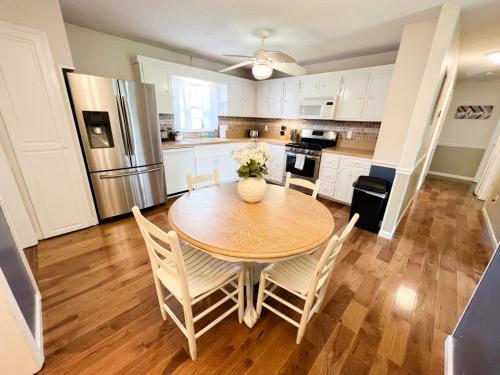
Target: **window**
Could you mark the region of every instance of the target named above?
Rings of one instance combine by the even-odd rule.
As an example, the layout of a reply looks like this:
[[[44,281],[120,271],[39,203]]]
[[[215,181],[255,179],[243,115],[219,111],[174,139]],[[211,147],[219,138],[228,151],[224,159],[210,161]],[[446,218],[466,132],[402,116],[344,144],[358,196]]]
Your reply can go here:
[[[172,76],[174,108],[174,127],[184,132],[195,131],[199,132],[216,130],[218,126],[218,85],[212,82],[176,76]]]

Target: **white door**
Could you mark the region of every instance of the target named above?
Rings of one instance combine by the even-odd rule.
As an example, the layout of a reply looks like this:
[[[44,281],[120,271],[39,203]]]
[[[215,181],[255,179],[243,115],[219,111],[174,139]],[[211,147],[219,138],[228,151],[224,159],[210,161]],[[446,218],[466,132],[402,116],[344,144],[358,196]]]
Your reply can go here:
[[[310,97],[317,97],[319,94],[319,78],[317,77],[303,77],[300,81],[300,96],[301,98]]]
[[[83,172],[83,161],[80,148],[76,142],[76,127],[67,114],[50,49],[45,34],[35,30],[21,27],[4,27],[0,23],[0,111],[9,139],[3,141],[11,144],[35,214],[43,237],[46,238],[83,228],[92,224],[92,210],[86,199],[89,189],[88,181]]]
[[[336,96],[340,93],[341,78],[341,74],[331,73],[320,78],[319,87],[319,91],[318,93],[320,97],[325,97],[329,96],[331,97]]]
[[[278,81],[271,81],[270,85],[269,96],[269,117],[276,118],[280,118],[282,113],[283,94],[283,90],[284,84],[283,79]]]
[[[366,91],[369,76],[369,72],[357,72],[355,73],[348,73],[342,76],[342,87],[339,99],[339,107],[336,115],[336,119],[343,120],[360,120],[362,117],[362,112]]]
[[[298,106],[299,88],[300,84],[298,80],[291,78],[289,79],[285,79],[284,82],[283,102],[282,109],[282,117],[287,118],[293,119],[298,117]]]
[[[248,81],[244,81],[243,88],[243,116],[250,117],[254,117],[256,114],[256,86],[254,82]]]
[[[210,174],[214,172],[215,169],[219,171],[218,158],[217,153],[212,155],[195,156],[195,163],[196,175],[198,176],[206,174]],[[207,186],[211,184],[209,181],[205,183],[201,183],[197,184],[198,187]]]
[[[165,175],[167,191],[169,195],[188,190],[187,179],[188,173],[195,177],[195,169],[194,152],[192,148],[181,148],[179,149],[174,149],[163,152]]]
[[[243,112],[243,80],[231,79],[228,84],[228,116],[241,116]]]
[[[348,167],[341,167],[338,172],[337,177],[334,196],[335,199],[347,203],[349,200],[350,191],[350,187],[352,179],[352,168]]]
[[[156,93],[157,105],[157,109],[159,113],[173,113],[173,106],[170,89],[169,79],[169,72],[163,67],[156,66],[151,64],[141,63],[141,67],[143,71],[144,81],[145,83],[154,84]]]
[[[258,83],[257,86],[257,116],[262,117],[267,117],[269,113],[269,100],[270,86],[268,82],[264,82],[266,83]]]
[[[363,119],[371,121],[382,121],[383,116],[392,76],[392,68],[391,70],[375,71],[370,74],[365,103],[363,111]]]

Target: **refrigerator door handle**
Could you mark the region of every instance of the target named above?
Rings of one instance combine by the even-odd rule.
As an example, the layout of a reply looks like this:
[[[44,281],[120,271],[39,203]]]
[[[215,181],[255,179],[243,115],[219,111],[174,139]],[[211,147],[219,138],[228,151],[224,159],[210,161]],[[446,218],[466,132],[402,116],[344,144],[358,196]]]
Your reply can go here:
[[[124,145],[125,153],[128,157],[131,154],[130,149],[128,137],[128,132],[126,129],[126,125],[124,124],[125,120],[120,99],[120,98],[117,94],[116,97],[116,102],[121,132],[122,140]]]
[[[159,167],[155,168],[141,171],[137,171],[119,174],[109,175],[100,175],[99,178],[102,179],[108,179],[120,177],[125,177],[129,176],[136,175],[153,172],[157,171],[161,169],[161,167]]]
[[[134,155],[134,145],[132,141],[132,131],[130,121],[130,117],[128,108],[127,99],[124,95],[120,96],[121,101],[125,120],[129,142],[129,147],[131,156],[132,155]]]

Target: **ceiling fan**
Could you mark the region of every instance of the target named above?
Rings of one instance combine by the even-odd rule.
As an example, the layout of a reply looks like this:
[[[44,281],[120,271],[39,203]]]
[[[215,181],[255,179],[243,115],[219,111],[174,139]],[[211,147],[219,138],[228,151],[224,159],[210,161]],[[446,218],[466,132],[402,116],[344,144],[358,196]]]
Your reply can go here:
[[[294,76],[303,75],[307,73],[306,69],[296,63],[296,60],[292,57],[280,51],[272,51],[264,49],[264,43],[271,33],[266,30],[261,30],[260,35],[262,40],[261,44],[261,48],[255,51],[254,56],[236,55],[223,55],[228,57],[245,58],[250,59],[230,66],[219,71],[220,72],[224,72],[252,64],[252,73],[255,79],[259,80],[263,80],[271,77],[273,70],[277,70],[286,74]]]

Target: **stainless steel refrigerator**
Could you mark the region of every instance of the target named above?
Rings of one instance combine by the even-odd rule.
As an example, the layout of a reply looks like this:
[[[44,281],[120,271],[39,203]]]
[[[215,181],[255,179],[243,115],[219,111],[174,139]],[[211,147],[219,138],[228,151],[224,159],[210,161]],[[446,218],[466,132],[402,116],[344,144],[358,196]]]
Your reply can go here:
[[[100,219],[108,218],[129,212],[134,205],[143,208],[163,203],[166,199],[166,188],[162,157],[159,121],[157,111],[154,85],[73,73],[68,73],[67,78],[70,95],[95,199]]]

